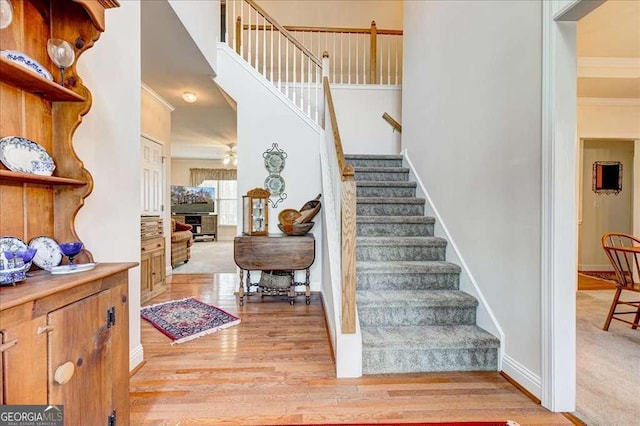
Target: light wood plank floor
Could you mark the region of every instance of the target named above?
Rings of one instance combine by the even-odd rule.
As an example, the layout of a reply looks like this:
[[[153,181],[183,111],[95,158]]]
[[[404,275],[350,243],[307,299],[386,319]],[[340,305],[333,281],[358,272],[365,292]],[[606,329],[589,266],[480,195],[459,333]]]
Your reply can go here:
[[[149,304],[191,296],[229,311],[242,319],[241,324],[195,340],[172,346],[169,339],[143,320],[142,337],[146,362],[131,378],[131,425],[307,424],[368,422],[379,423],[446,421],[512,420],[522,425],[571,425],[562,414],[550,412],[528,398],[496,372],[438,373],[368,376],[356,379],[336,379],[320,297],[314,293],[311,305],[305,305],[303,296],[291,307],[286,299],[266,297],[262,300],[254,297],[241,308],[233,295],[238,277],[234,274],[206,274],[202,275],[173,275],[168,291],[152,300]]]
[[[578,290],[612,290],[616,288],[614,283],[608,281],[595,278],[590,276],[585,275],[578,273]]]

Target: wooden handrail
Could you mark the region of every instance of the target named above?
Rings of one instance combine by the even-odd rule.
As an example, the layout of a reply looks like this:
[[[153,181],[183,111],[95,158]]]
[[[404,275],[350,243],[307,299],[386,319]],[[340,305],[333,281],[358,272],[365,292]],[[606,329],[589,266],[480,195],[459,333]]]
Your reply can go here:
[[[382,118],[386,121],[396,130],[401,133],[402,131],[402,127],[400,123],[399,123],[394,119],[387,113],[385,112],[382,116]]]
[[[318,58],[303,45],[284,27],[279,24],[263,9],[253,0],[244,0],[252,7],[262,16],[268,21],[290,41],[294,45],[299,49],[317,65],[320,67],[322,66],[322,61]]]
[[[328,77],[324,76],[323,84],[326,101],[326,107],[330,117],[337,159],[340,170],[340,177],[342,182],[341,191],[341,280],[342,284],[341,301],[341,331],[345,334],[354,334],[356,330],[355,304],[356,280],[356,269],[355,265],[356,257],[356,186],[353,167],[345,161],[343,150]]]
[[[338,128],[337,120],[328,77],[323,77],[323,86],[325,95],[327,99],[326,106],[330,116],[338,164],[341,172],[341,178],[343,182],[348,176],[354,176],[354,171],[352,166],[345,161],[343,149]]]
[[[335,27],[321,27],[299,26],[292,26],[284,25],[286,26],[281,26],[290,32],[306,32],[329,33],[334,33],[371,34],[371,28],[357,28]],[[381,29],[377,29],[377,35],[403,35],[403,30]],[[273,28],[268,25],[253,25],[245,24],[243,28],[246,30],[248,29],[255,30],[270,30]]]

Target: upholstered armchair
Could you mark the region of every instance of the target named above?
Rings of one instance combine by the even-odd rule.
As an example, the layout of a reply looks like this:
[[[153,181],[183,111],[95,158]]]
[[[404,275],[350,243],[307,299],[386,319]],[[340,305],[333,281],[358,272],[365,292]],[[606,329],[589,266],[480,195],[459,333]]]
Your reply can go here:
[[[172,219],[171,222],[172,226],[171,231],[171,265],[173,269],[179,264],[188,262],[190,258],[190,250],[193,240],[192,225],[182,223]]]

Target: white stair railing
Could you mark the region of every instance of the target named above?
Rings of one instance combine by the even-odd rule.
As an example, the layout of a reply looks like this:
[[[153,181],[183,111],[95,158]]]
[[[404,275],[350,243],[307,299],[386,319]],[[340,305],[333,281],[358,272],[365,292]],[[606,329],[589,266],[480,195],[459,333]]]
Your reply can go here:
[[[224,17],[225,41],[231,48],[275,86],[305,114],[316,123],[321,124],[323,118],[322,105],[322,61],[310,51],[252,0],[226,0]]]

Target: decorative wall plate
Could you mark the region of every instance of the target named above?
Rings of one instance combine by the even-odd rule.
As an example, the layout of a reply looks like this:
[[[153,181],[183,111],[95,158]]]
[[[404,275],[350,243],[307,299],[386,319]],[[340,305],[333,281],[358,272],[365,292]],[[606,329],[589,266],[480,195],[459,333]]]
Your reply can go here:
[[[63,255],[56,241],[49,237],[45,236],[40,236],[32,239],[29,243],[29,247],[37,248],[38,250],[33,260],[34,264],[42,269],[48,270],[60,264],[62,260]]]
[[[8,136],[0,139],[0,160],[9,170],[18,172],[34,174],[46,174],[51,175],[55,167],[43,168],[41,164],[43,162],[49,164],[54,165],[53,160],[44,148],[36,143],[26,138],[15,136]]]
[[[278,174],[271,174],[265,179],[264,186],[269,192],[271,196],[280,196],[284,192],[285,186],[285,182],[283,178]]]
[[[280,173],[284,168],[287,155],[284,151],[278,150],[274,150],[273,148],[270,150],[268,150],[263,154],[265,167],[270,174]],[[277,144],[275,144],[277,148]]]
[[[285,164],[285,160],[287,157],[287,153],[280,149],[277,143],[273,143],[271,148],[265,151],[263,155],[265,167],[269,173],[264,183],[264,187],[270,192],[269,202],[274,209],[280,202],[287,198],[287,194],[284,192],[285,188],[285,183],[284,179],[280,174],[284,168]]]
[[[0,50],[0,56],[4,57],[9,60],[35,73],[48,80],[53,81],[53,78],[49,71],[45,69],[42,65],[35,60],[24,53],[19,51],[9,50]]]
[[[27,244],[19,238],[13,237],[0,237],[0,252],[7,252],[5,251],[13,252],[17,252],[18,250],[22,250],[27,248]],[[26,271],[31,267],[32,262],[31,261],[26,264]]]

